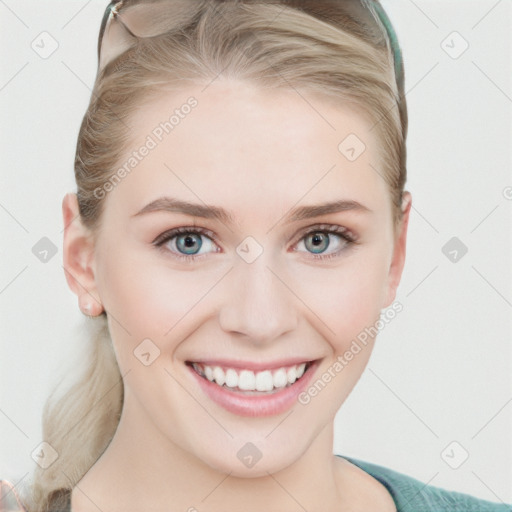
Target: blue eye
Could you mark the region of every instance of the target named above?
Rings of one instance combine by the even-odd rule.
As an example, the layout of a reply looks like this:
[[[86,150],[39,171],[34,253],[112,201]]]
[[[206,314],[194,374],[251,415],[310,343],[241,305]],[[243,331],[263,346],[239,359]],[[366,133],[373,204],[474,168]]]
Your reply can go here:
[[[158,248],[168,244],[168,251],[176,258],[192,262],[206,256],[211,252],[221,252],[215,242],[215,235],[211,231],[196,227],[180,227],[168,231],[160,235],[153,243]],[[314,227],[303,233],[297,245],[303,244],[312,259],[325,259],[340,256],[342,252],[356,242],[356,238],[348,229],[335,225],[326,225],[322,224]],[[336,241],[330,252],[325,251],[333,245],[332,240]],[[295,249],[294,252],[302,252]],[[199,252],[205,248],[203,253]]]
[[[176,237],[176,245],[181,252],[184,252],[188,255],[193,254],[195,255],[202,245],[202,241],[200,235],[194,233],[190,233],[185,235],[180,235]],[[191,252],[187,251],[191,250]]]
[[[309,233],[305,239],[306,241],[310,241],[312,245],[312,252],[316,254],[321,253],[328,247],[330,242],[329,238],[329,234],[322,232],[317,232],[313,233]],[[306,247],[309,244],[305,243],[305,244]],[[308,249],[309,251],[309,246]]]
[[[198,254],[204,245],[207,249],[212,247],[214,236],[212,232],[199,228],[193,228],[176,228],[162,234],[153,242],[157,247],[161,247],[170,241],[171,251],[175,257],[187,260],[195,260],[207,254]],[[214,250],[208,252],[220,252],[214,248]],[[202,241],[205,239],[206,243]]]
[[[308,252],[309,250],[314,259],[326,259],[338,256],[346,249],[356,242],[356,237],[348,230],[342,227],[334,225],[320,225],[307,232],[299,242],[299,247],[302,243]],[[330,251],[326,252],[329,247]],[[334,239],[334,245],[332,242]]]

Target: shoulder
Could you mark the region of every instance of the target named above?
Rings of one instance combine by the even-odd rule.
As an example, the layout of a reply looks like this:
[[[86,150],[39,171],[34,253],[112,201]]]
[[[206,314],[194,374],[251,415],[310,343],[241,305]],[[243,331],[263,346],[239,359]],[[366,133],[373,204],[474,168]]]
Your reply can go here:
[[[486,512],[512,512],[512,505],[501,503],[496,503],[480,499],[464,493],[457,492],[426,484],[416,479],[388,468],[375,464],[349,457],[341,456],[346,460],[355,465],[375,478],[385,486],[395,501],[398,512]]]
[[[0,512],[29,512],[22,503],[14,484],[8,480],[4,480],[0,479]]]

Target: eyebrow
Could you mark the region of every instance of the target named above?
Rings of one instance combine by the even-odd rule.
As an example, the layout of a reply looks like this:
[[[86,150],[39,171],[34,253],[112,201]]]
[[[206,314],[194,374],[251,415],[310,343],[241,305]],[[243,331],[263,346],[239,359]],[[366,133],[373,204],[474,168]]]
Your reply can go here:
[[[170,197],[161,197],[151,202],[145,206],[138,212],[131,217],[137,217],[151,212],[164,211],[174,213],[181,213],[186,215],[208,219],[215,219],[227,224],[235,224],[234,216],[231,213],[220,207],[211,205],[204,205],[180,200]],[[287,222],[294,222],[323,215],[345,211],[351,211],[363,213],[370,213],[373,211],[364,205],[354,200],[338,200],[316,205],[306,206],[302,206],[294,209],[285,216]]]

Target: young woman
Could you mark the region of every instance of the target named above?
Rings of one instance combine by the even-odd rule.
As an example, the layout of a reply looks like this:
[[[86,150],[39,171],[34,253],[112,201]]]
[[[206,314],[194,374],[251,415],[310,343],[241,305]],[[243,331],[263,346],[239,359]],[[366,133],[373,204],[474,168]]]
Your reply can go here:
[[[8,482],[4,482],[3,510],[56,511],[298,511],[506,511],[510,507],[433,487],[383,467],[332,453],[334,417],[364,371],[376,338],[359,336],[376,323],[383,308],[393,307],[404,264],[411,197],[405,188],[407,119],[401,53],[389,20],[377,1],[129,0],[109,4],[100,33],[98,75],[78,139],[75,170],[77,191],[63,198],[65,272],[68,284],[78,298],[80,309],[98,324],[86,373],[68,393],[45,409],[41,462],[34,474],[33,493],[18,501]]]

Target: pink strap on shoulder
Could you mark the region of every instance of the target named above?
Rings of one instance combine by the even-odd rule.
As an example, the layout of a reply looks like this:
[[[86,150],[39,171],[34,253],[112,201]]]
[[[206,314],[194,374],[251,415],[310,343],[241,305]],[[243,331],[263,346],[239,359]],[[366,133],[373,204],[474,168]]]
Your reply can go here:
[[[28,510],[24,507],[16,490],[13,484],[6,480],[0,480],[0,512],[28,512]]]

